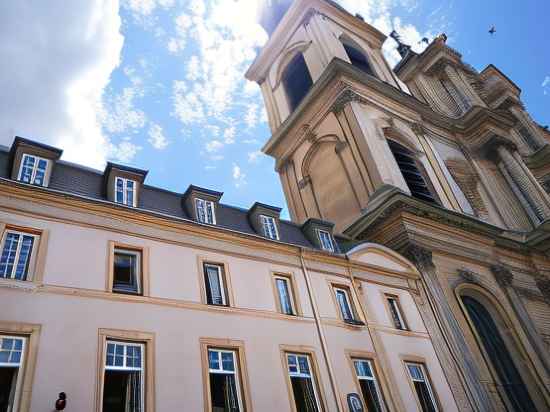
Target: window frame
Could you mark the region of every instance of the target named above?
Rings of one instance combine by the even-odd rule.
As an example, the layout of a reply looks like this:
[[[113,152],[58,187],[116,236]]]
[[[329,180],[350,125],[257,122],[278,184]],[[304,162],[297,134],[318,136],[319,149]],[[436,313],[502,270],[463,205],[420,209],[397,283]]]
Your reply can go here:
[[[120,176],[114,176],[114,185],[113,189],[114,193],[114,197],[113,198],[115,203],[123,205],[130,207],[137,207],[137,187],[138,183],[136,180]],[[118,187],[118,180],[122,180],[122,195],[123,199],[121,203],[117,199]],[[132,197],[132,204],[128,204],[128,182],[133,182]]]
[[[331,289],[331,294],[336,310],[338,318],[343,323],[348,326],[357,327],[361,327],[365,326],[365,322],[358,309],[358,305],[354,297],[352,286],[344,284],[338,283],[328,282]],[[339,291],[343,292],[346,298],[352,317],[351,319],[345,319],[344,314],[341,308],[338,298],[337,294]]]
[[[236,381],[240,396],[239,399],[240,412],[252,411],[251,404],[250,390],[249,381],[246,363],[245,348],[244,342],[240,340],[212,338],[203,337],[199,339],[201,354],[203,382],[204,412],[212,412],[212,402],[210,386],[210,376],[209,351],[213,350],[230,352],[234,352],[234,362],[236,371]]]
[[[408,323],[406,319],[400,303],[400,299],[398,295],[386,293],[385,292],[384,297],[389,317],[391,323],[395,329],[406,331],[410,330]],[[401,328],[397,326],[393,315],[392,306],[392,302],[394,302],[397,315],[402,327]]]
[[[0,275],[0,279],[8,281],[31,282],[35,281],[35,275],[38,257],[38,253],[40,249],[41,237],[41,233],[33,230],[27,230],[23,228],[20,228],[9,226],[0,227],[0,256],[3,255],[6,240],[9,234],[14,234],[20,237],[19,239],[15,253],[13,265],[9,276]],[[26,264],[26,270],[24,274],[24,279],[17,279],[14,277],[16,272],[22,247],[22,243],[21,240],[23,236],[29,236],[33,238],[33,242]]]
[[[20,358],[18,363],[4,362],[0,362],[0,368],[17,368],[17,376],[13,393],[13,402],[11,406],[8,410],[10,412],[18,412],[19,400],[22,394],[22,384],[25,372],[26,360],[27,342],[28,338],[21,336],[4,334],[0,332],[0,343],[5,339],[9,339],[13,340],[15,346],[15,341],[22,341]],[[0,344],[0,351],[2,351],[2,347]],[[10,352],[13,352],[13,346]]]
[[[98,362],[97,369],[96,386],[97,390],[94,410],[97,412],[103,412],[103,399],[106,365],[107,345],[108,341],[115,341],[132,345],[139,344],[143,345],[142,358],[142,362],[144,366],[142,387],[143,404],[144,407],[142,412],[153,412],[155,409],[155,388],[154,383],[155,361],[155,334],[150,332],[109,329],[100,328],[98,331],[98,354],[97,358]]]
[[[197,197],[194,200],[195,213],[197,221],[202,223],[216,225],[215,202]],[[201,202],[203,207],[205,220],[200,220],[199,205]],[[212,222],[208,221],[208,210],[209,206],[211,209]]]
[[[201,303],[212,309],[218,308],[223,310],[230,307],[234,307],[234,297],[233,292],[230,272],[228,263],[215,258],[212,258],[208,256],[199,256],[197,258],[197,270],[199,285],[201,296]],[[226,303],[224,306],[220,305],[214,305],[208,304],[206,284],[205,283],[205,264],[222,267],[223,278],[225,286],[225,293]]]
[[[294,276],[293,274],[290,274],[278,272],[271,272],[272,283],[273,289],[276,308],[277,312],[283,315],[288,316],[302,316],[302,312],[299,297],[297,293],[297,287]],[[289,314],[285,313],[282,309],[282,304],[277,283],[278,278],[287,282],[287,287],[289,292],[290,302],[293,314]]]
[[[29,184],[42,187],[47,187],[47,180],[49,172],[50,159],[49,159],[29,153],[23,153],[20,160],[19,169],[17,176],[17,180],[23,183]],[[32,168],[31,177],[29,182],[23,182],[22,177],[25,160],[25,157],[34,158],[34,163]],[[43,183],[39,184],[35,183],[36,174],[38,170],[38,165],[41,160],[45,161],[46,165],[44,169]]]
[[[318,239],[322,250],[333,253],[336,252],[334,240],[333,235],[328,231],[321,229],[316,229]],[[325,247],[323,240],[322,234],[326,234],[328,242],[329,242],[329,248]]]
[[[320,375],[319,374],[319,369],[314,348],[304,346],[280,345],[281,360],[284,373],[286,377],[287,389],[292,412],[297,412],[296,401],[294,395],[291,378],[289,371],[288,358],[287,354],[294,355],[307,356],[309,368],[312,375],[311,377],[316,396],[317,404],[319,412],[324,412],[328,410],[325,401],[326,398]]]
[[[381,408],[382,412],[387,412],[388,408],[382,387],[382,383],[374,358],[367,356],[360,355],[355,357],[353,354],[349,354],[349,358],[358,390],[361,395],[361,399],[363,403],[365,410],[367,410],[367,406],[365,402],[365,396],[362,389],[361,384],[360,385],[361,380],[369,380],[374,382],[375,389],[379,398],[381,404]],[[355,364],[357,362],[367,362],[372,373],[372,378],[360,376],[359,377]]]
[[[0,321],[0,335],[10,337],[21,338],[25,339],[24,348],[24,352],[22,356],[23,361],[17,376],[16,390],[12,410],[18,412],[29,412],[32,395],[34,376],[36,366],[39,340],[42,325],[17,322]]]
[[[422,372],[424,377],[423,381],[426,385],[433,405],[436,412],[440,412],[442,409],[434,387],[424,359],[410,358],[403,358],[403,364],[405,369],[405,373],[410,386],[416,400],[419,411],[423,411],[414,383],[415,381],[410,372],[408,365],[415,365],[420,366]]]
[[[279,234],[279,230],[277,226],[277,221],[275,217],[263,214],[260,214],[259,216],[260,224],[261,229],[262,227],[262,232],[264,236],[265,237],[272,240],[280,240]],[[273,238],[270,234],[271,230],[270,225],[268,222],[273,222],[274,236]],[[267,231],[266,228],[266,224],[269,229]]]
[[[150,296],[149,265],[149,248],[147,247],[126,244],[115,241],[108,241],[108,266],[106,282],[106,290],[114,295],[120,295],[128,297],[133,296],[139,297],[140,296]],[[115,254],[117,249],[123,251],[131,252],[140,254],[140,278],[139,283],[141,287],[140,293],[135,293],[120,291],[118,291],[113,288],[114,284],[114,272]]]

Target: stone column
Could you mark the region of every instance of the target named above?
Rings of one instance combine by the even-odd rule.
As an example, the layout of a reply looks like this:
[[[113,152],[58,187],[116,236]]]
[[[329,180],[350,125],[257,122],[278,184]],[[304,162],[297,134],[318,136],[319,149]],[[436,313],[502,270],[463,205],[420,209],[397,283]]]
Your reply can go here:
[[[467,112],[471,108],[472,104],[472,100],[469,95],[465,89],[468,85],[464,84],[456,71],[456,69],[448,64],[444,65],[444,72],[451,84],[451,87],[449,91],[453,96],[454,99],[459,106],[463,114]]]
[[[511,271],[502,265],[491,265],[490,269],[499,285],[505,292],[508,297],[512,307],[521,324],[524,331],[530,343],[542,364],[547,374],[550,374],[550,359],[548,358],[547,351],[525,307],[521,298],[513,286],[513,275]]]
[[[550,208],[546,203],[542,195],[533,184],[521,166],[510,152],[508,148],[503,145],[498,145],[497,152],[503,164],[503,166],[509,174],[511,178],[524,197],[532,211],[540,222],[550,217]]]
[[[428,323],[434,346],[447,376],[449,383],[457,400],[459,410],[493,411],[495,410],[480,378],[480,374],[459,324],[451,308],[438,278],[431,251],[412,243],[406,249],[404,255],[413,262],[420,272],[426,288],[427,297],[435,318],[434,324]],[[423,318],[429,320],[432,316],[424,311]],[[460,405],[460,393],[467,398]]]

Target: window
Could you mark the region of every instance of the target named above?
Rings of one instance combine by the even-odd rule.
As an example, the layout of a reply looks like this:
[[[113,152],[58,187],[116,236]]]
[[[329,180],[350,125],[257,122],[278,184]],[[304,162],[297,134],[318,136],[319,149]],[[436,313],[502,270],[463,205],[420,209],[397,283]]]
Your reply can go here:
[[[388,140],[389,147],[392,152],[405,181],[413,197],[432,203],[437,203],[418,165],[414,155],[412,152],[400,144],[392,140]]]
[[[260,221],[263,232],[265,236],[272,239],[277,240],[279,239],[279,236],[275,220],[273,217],[264,215],[260,215]]]
[[[225,275],[222,265],[206,263],[204,265],[204,278],[206,290],[206,296],[207,304],[211,305],[228,306],[227,292],[225,282]]]
[[[360,69],[368,74],[373,75],[373,72],[365,54],[360,50],[356,47],[352,46],[349,44],[343,43],[344,48],[352,65]]]
[[[143,293],[142,288],[142,271],[141,266],[142,256],[141,251],[119,248],[115,247],[114,251],[113,268],[113,281],[112,288],[113,292],[139,295]]]
[[[212,412],[238,412],[243,410],[241,391],[241,386],[238,369],[237,354],[234,350],[230,350],[213,348],[208,348],[209,383]]]
[[[44,186],[45,184],[45,180],[46,172],[48,164],[48,160],[37,156],[27,154],[23,154],[23,155],[19,172],[18,180],[35,185]]]
[[[322,230],[317,230],[318,235],[320,243],[322,249],[326,251],[334,252],[335,250],[332,237],[330,233],[326,231]]]
[[[407,327],[402,314],[398,298],[397,296],[386,296],[391,316],[392,320],[396,329],[407,330]]]
[[[420,405],[423,412],[437,412],[438,410],[433,391],[429,382],[424,364],[408,362],[406,364],[409,375],[412,381]]]
[[[274,278],[276,291],[279,304],[279,309],[281,313],[289,315],[297,315],[297,313],[294,296],[294,292],[292,286],[292,282],[290,277],[281,275],[275,275]]]
[[[137,206],[136,205],[136,189],[137,183],[133,180],[128,179],[119,177],[115,177],[115,199],[116,203],[118,203],[133,207]]]
[[[282,77],[282,82],[289,104],[290,112],[294,111],[303,99],[311,87],[313,83],[312,79],[302,53],[297,53],[292,59],[286,67]]]
[[[34,234],[7,229],[4,233],[2,241],[2,253],[0,257],[0,278],[4,278],[20,280],[28,280],[33,261],[34,255],[33,251],[38,242],[39,236]]]
[[[315,377],[312,371],[311,365],[310,356],[306,354],[287,353],[286,356],[288,372],[291,384],[296,410],[299,412],[317,412],[321,410],[317,386]]]
[[[195,204],[197,220],[203,223],[216,224],[215,214],[214,209],[214,202],[196,198],[195,200]]]
[[[357,325],[363,325],[363,322],[357,319],[356,313],[350,299],[350,292],[348,288],[340,286],[335,286],[334,291],[336,299],[340,312],[341,317],[344,322]]]
[[[106,345],[102,404],[103,402],[103,411],[139,412],[143,412],[145,404],[144,383],[145,379],[144,344],[138,343],[107,340]]]
[[[13,336],[4,336],[0,335],[0,411],[4,411],[8,412],[17,411],[17,403],[22,385],[23,373],[23,364],[25,356],[25,349],[26,339],[21,337]]]
[[[353,363],[356,375],[359,382],[364,401],[368,411],[371,412],[382,412],[386,411],[383,398],[374,372],[372,361],[365,359],[353,359]]]

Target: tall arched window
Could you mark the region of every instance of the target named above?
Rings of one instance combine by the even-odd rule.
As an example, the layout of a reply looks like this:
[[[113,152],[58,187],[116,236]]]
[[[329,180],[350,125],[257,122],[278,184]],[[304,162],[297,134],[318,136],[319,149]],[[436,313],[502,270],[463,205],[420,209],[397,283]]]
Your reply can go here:
[[[288,64],[285,69],[282,76],[282,81],[288,100],[291,112],[295,110],[307,93],[313,84],[312,79],[302,53],[297,53]]]
[[[368,60],[366,55],[359,48],[352,45],[344,42],[343,46],[350,60],[352,65],[371,75],[375,75],[374,74]]]
[[[536,411],[537,409],[518,370],[493,318],[485,306],[471,296],[462,296],[462,301],[471,320],[483,347],[485,350],[493,367],[497,374],[504,391],[514,411]]]
[[[392,140],[388,140],[389,147],[392,152],[405,181],[413,197],[436,204],[437,202],[428,185],[424,177],[413,153],[408,149],[402,145]]]

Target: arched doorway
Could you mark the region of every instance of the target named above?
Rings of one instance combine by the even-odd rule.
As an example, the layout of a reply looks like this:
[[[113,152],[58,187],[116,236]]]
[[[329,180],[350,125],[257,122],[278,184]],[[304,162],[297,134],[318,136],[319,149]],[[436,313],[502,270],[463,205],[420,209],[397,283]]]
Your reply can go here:
[[[479,339],[480,343],[488,357],[492,367],[495,371],[502,387],[503,391],[509,402],[509,407],[514,411],[521,412],[536,411],[537,409],[514,360],[498,328],[494,318],[486,307],[475,298],[471,296],[462,296],[461,299]]]

